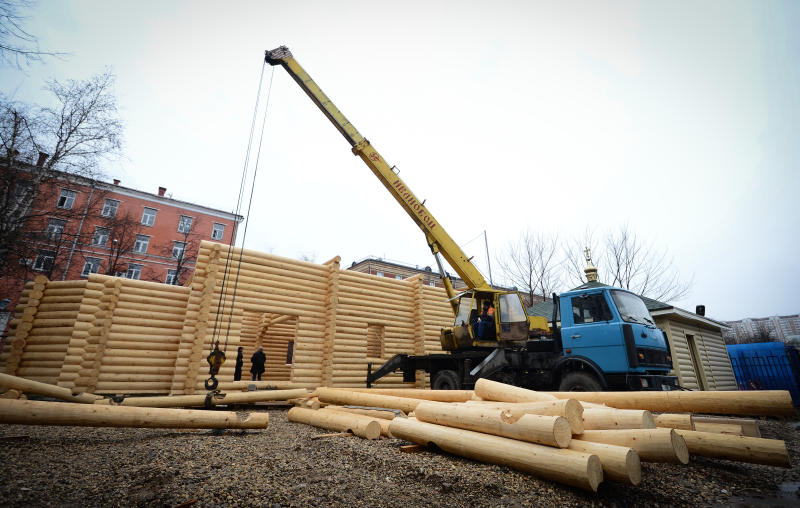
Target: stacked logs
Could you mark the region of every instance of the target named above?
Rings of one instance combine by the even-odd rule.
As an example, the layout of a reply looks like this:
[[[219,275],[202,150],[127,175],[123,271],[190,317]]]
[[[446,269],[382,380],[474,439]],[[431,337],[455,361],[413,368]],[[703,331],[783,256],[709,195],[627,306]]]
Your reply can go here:
[[[80,308],[87,281],[67,281],[56,284],[49,282],[45,276],[37,276],[26,296],[22,313],[17,323],[12,321],[11,326],[14,331],[15,339],[11,344],[10,351],[5,370],[7,374],[23,376],[30,379],[51,384],[57,383],[73,332],[73,325]]]
[[[341,269],[338,256],[321,265],[203,241],[190,287],[177,287],[94,274],[82,281],[49,281],[42,275],[26,286],[11,324],[8,345],[0,357],[8,372],[76,390],[110,394],[141,393],[200,394],[209,375],[206,359],[217,340],[228,355],[217,376],[222,390],[232,386],[237,347],[244,347],[244,378],[249,370],[249,358],[258,346],[267,354],[266,379],[308,387],[325,386],[362,387],[368,363],[381,364],[397,353],[424,354],[441,352],[438,331],[453,320],[443,289],[425,285],[421,276],[396,280]],[[381,379],[377,386],[408,387],[399,372]],[[422,374],[414,386],[424,388],[428,379]],[[293,352],[288,362],[290,344]]]
[[[476,383],[475,391],[457,391],[319,388],[315,393],[320,409],[314,410],[307,399],[289,411],[288,420],[373,439],[380,435],[403,439],[425,447],[433,445],[445,451],[481,461],[509,466],[554,481],[593,491],[603,479],[635,485],[641,481],[641,461],[687,464],[692,455],[783,467],[791,467],[784,441],[759,438],[755,420],[699,418],[689,413],[664,413],[656,415],[649,410],[670,411],[705,400],[704,406],[722,414],[751,414],[784,416],[795,412],[788,392],[759,392],[764,397],[750,398],[738,391],[736,398],[725,392],[694,392],[688,399],[669,392],[629,393],[623,408],[614,407],[611,402],[620,400],[614,392],[588,394],[577,392],[553,394],[528,390],[482,379]],[[641,401],[647,408],[636,407],[632,400]]]

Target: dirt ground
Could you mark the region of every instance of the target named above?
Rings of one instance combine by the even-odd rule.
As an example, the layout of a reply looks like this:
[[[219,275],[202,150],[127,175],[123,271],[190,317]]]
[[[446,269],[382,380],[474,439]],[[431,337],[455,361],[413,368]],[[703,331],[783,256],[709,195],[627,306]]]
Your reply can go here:
[[[396,439],[364,440],[354,437],[309,438],[330,432],[286,421],[286,408],[270,408],[270,427],[263,431],[189,431],[0,425],[0,506],[277,506],[307,507],[514,506],[798,506],[800,502],[800,424],[795,420],[765,419],[761,425],[763,437],[785,439],[793,465],[790,469],[692,457],[689,466],[643,463],[643,481],[636,487],[605,481],[595,494],[544,480],[505,467],[484,464],[435,451],[404,453],[398,448],[408,443]]]

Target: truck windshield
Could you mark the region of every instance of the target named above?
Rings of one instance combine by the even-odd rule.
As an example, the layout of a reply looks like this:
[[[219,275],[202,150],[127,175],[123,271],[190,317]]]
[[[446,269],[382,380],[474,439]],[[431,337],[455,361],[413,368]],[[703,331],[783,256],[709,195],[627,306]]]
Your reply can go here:
[[[468,324],[471,322],[470,317],[470,311],[473,305],[473,297],[465,295],[460,299],[458,311],[455,321],[455,326],[458,326],[462,324]]]
[[[654,325],[654,323],[643,301],[635,295],[624,291],[611,291],[612,297],[617,307],[622,319],[626,321]]]

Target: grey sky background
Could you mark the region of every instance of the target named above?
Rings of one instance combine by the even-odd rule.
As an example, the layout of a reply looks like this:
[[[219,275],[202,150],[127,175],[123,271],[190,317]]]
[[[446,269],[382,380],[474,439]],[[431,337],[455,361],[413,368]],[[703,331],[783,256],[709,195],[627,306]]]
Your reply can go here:
[[[51,59],[22,71],[2,68],[0,91],[20,101],[44,102],[44,79],[83,79],[110,66],[118,77],[116,91],[125,127],[125,159],[103,166],[108,179],[119,178],[125,186],[153,192],[163,185],[173,197],[229,211],[235,208],[264,51],[284,44],[354,125],[374,145],[461,246],[486,274],[482,231],[488,232],[490,252],[498,253],[526,229],[573,237],[592,227],[599,234],[627,223],[642,239],[668,249],[683,277],[695,279],[691,293],[676,305],[689,309],[705,303],[709,317],[724,320],[800,312],[799,230],[800,80],[798,75],[800,3],[794,1],[552,2],[512,1],[376,1],[130,2],[41,0],[25,27],[48,49],[72,53],[65,61]],[[343,267],[370,254],[425,267],[434,263],[422,234],[318,110],[281,68],[265,68],[262,106],[272,83],[246,247],[295,258],[307,255],[319,263],[341,254]]]

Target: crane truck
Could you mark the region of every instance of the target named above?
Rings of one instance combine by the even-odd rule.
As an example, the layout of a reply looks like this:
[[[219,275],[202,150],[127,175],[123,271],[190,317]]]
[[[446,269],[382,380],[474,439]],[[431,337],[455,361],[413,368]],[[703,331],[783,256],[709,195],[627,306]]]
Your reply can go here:
[[[678,388],[677,377],[669,375],[672,363],[668,342],[663,332],[657,328],[641,298],[627,290],[596,284],[554,296],[553,314],[550,324],[545,317],[528,315],[518,292],[492,287],[467,256],[430,212],[366,138],[361,135],[300,65],[286,46],[265,52],[265,62],[273,66],[281,65],[350,144],[353,153],[362,159],[384,186],[422,231],[436,262],[455,318],[452,326],[441,330],[440,340],[443,353],[422,355],[397,354],[373,372],[371,363],[367,366],[366,387],[394,371],[402,371],[404,382],[415,382],[418,370],[429,373],[433,389],[469,389],[480,378],[490,378],[514,385],[538,389],[597,391],[606,389],[669,390]],[[469,288],[456,295],[452,282],[441,261],[442,256]],[[490,320],[484,311],[482,326],[477,323],[480,311],[486,307],[495,313]]]

